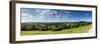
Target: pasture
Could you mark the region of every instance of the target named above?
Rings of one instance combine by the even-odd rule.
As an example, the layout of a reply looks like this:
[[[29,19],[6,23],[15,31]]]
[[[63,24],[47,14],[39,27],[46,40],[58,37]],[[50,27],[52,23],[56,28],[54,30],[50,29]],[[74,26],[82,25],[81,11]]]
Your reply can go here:
[[[85,33],[89,32],[89,31],[92,27],[92,25],[90,24],[88,25],[87,25],[75,28],[67,29],[63,29],[59,31],[36,31],[38,30],[34,31],[21,31],[21,35],[24,35],[22,36],[27,35],[38,35],[51,34],[69,34],[74,33],[72,34],[77,33]]]

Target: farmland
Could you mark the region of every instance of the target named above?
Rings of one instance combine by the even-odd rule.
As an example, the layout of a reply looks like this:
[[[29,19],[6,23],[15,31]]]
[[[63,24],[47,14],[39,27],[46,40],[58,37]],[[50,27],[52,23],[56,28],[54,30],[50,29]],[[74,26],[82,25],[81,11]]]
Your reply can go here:
[[[88,32],[91,28],[92,27],[91,24],[93,23],[89,22],[79,21],[81,22],[39,22],[35,23],[37,22],[31,23],[21,23],[21,35],[37,35],[50,34],[63,34],[76,33],[83,33]]]

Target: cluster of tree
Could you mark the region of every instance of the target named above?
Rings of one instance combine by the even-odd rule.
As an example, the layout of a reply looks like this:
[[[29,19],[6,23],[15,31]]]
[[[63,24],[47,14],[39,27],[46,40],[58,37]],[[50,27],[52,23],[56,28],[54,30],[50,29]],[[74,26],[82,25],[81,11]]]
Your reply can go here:
[[[91,24],[92,23],[86,23],[80,22],[78,23],[62,23],[58,25],[59,24],[55,25],[57,24],[52,25],[48,24],[33,24],[30,26],[24,26],[26,25],[21,26],[21,30],[24,31],[50,31],[48,30],[53,31],[59,31],[65,29],[70,29],[79,27]]]

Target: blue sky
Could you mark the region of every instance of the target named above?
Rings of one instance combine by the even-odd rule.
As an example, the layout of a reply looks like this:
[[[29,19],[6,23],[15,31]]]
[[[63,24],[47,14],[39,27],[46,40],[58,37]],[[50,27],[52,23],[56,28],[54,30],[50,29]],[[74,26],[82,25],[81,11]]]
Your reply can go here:
[[[92,20],[92,11],[88,11],[74,10],[67,10],[53,9],[47,9],[33,8],[21,8],[21,13],[20,11],[21,17],[21,22],[73,22],[86,21],[91,22]]]

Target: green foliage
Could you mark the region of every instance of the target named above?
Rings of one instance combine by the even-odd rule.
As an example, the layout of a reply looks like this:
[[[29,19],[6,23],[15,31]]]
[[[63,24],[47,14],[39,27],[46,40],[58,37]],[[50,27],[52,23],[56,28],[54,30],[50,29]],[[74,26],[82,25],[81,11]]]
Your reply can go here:
[[[89,22],[78,22],[76,23],[55,23],[51,24],[53,23],[49,24],[50,23],[44,24],[33,24],[30,26],[25,25],[21,26],[21,30],[24,31],[60,31],[66,29],[66,30],[69,29],[76,28],[87,25],[92,24]]]
[[[32,30],[32,26],[22,26],[21,29],[23,31],[25,31]]]
[[[85,25],[87,26],[82,26],[77,28],[67,29],[63,29],[60,31],[21,31],[21,35],[37,35],[50,34],[64,34],[75,33],[73,34],[78,33],[85,33],[89,32],[92,26],[93,25]]]

